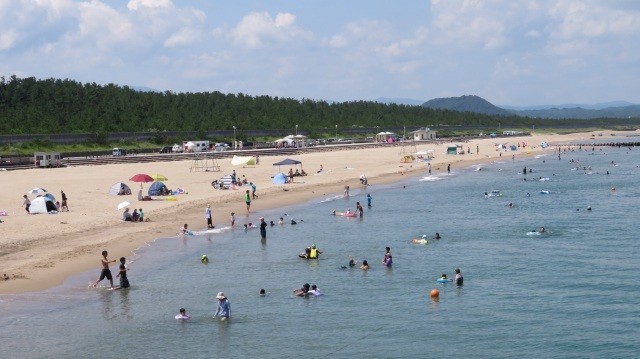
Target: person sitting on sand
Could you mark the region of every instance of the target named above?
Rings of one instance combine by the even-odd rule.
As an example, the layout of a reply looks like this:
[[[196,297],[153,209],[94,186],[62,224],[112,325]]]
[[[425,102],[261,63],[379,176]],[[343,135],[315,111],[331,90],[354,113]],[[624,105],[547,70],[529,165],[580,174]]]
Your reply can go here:
[[[123,213],[123,221],[132,221],[132,217],[129,211],[129,208],[125,208],[125,209]]]
[[[324,165],[320,164],[320,169],[316,172],[318,173],[322,173],[323,171],[323,166]]]
[[[186,309],[184,308],[180,308],[179,313],[174,318],[177,320],[188,320],[192,318],[186,313]]]
[[[140,208],[138,212],[139,214],[139,222],[144,222],[144,214],[142,208]]]
[[[134,209],[133,213],[132,214],[132,221],[134,222],[138,222],[140,217],[139,213],[138,213],[137,209]]]
[[[307,174],[304,170],[303,168],[300,173],[300,176],[307,176]]]

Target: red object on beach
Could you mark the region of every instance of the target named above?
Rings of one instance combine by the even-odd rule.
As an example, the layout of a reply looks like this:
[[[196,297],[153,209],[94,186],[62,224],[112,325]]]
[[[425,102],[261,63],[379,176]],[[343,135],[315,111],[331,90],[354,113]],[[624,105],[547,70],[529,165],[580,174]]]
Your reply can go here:
[[[130,178],[131,181],[136,182],[154,182],[154,179],[150,176],[146,174],[137,174]]]

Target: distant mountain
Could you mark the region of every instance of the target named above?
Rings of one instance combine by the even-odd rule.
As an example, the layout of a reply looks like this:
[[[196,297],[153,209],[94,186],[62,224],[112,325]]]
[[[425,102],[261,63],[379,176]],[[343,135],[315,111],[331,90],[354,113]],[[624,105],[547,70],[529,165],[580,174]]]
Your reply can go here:
[[[394,104],[403,105],[418,106],[422,105],[424,102],[424,100],[419,100],[407,98],[378,98],[373,101],[376,102],[386,104]]]
[[[631,106],[617,107],[611,107],[600,109],[587,109],[579,107],[571,108],[557,108],[538,110],[528,110],[514,111],[517,115],[521,116],[539,118],[566,119],[583,119],[606,118],[640,118],[640,105],[629,105]]]
[[[482,98],[474,95],[466,95],[460,97],[442,98],[438,98],[430,100],[422,104],[423,107],[435,109],[443,109],[464,112],[471,112],[492,115],[508,116],[514,114],[514,113],[494,105]]]
[[[621,107],[625,107],[635,105],[627,101],[612,101],[610,102],[599,103],[593,104],[573,104],[551,105],[520,106],[499,105],[500,107],[508,110],[524,111],[525,110],[535,110],[558,109],[567,109],[578,108],[594,110],[601,110],[607,108]]]
[[[514,107],[507,106],[499,107],[494,105],[482,98],[477,96],[460,96],[462,97],[442,98],[438,98],[427,101],[421,106],[436,109],[444,109],[463,112],[471,112],[492,115],[507,116],[516,115],[524,117],[558,119],[584,119],[607,118],[640,118],[640,105],[632,104],[625,101],[618,101],[589,105],[564,105],[555,107],[543,106]]]

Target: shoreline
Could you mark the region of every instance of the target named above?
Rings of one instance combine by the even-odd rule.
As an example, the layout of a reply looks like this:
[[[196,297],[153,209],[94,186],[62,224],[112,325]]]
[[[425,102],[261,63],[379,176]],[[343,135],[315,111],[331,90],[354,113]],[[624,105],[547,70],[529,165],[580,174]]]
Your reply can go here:
[[[370,183],[374,185],[394,183],[404,179],[416,177],[426,173],[426,163],[399,163],[401,147],[343,150],[326,153],[313,153],[291,156],[301,160],[306,168],[318,168],[321,163],[326,170],[320,175],[310,170],[308,177],[296,177],[300,183],[286,184],[287,191],[270,183],[270,177],[275,171],[271,163],[280,160],[285,156],[261,156],[261,165],[251,168],[235,168],[246,175],[258,185],[258,199],[252,202],[252,213],[246,216],[242,196],[245,186],[239,190],[217,191],[210,189],[211,173],[182,173],[189,161],[161,163],[105,165],[98,167],[76,167],[71,169],[40,170],[36,169],[0,174],[13,179],[6,194],[0,195],[2,202],[15,204],[7,210],[12,215],[0,218],[6,221],[0,225],[0,231],[3,235],[0,274],[6,273],[12,280],[0,280],[0,295],[40,291],[59,285],[68,277],[99,267],[99,254],[105,248],[113,257],[128,256],[137,249],[160,238],[173,237],[183,222],[195,229],[205,226],[204,209],[209,202],[212,206],[215,226],[227,223],[231,210],[236,212],[236,226],[241,227],[244,222],[256,222],[262,211],[299,204],[330,194],[339,194],[347,184],[355,189],[361,186],[358,179],[360,174],[366,174]],[[537,154],[555,152],[554,144],[590,139],[590,132],[565,135],[536,135],[521,137],[470,140],[462,146],[473,148],[473,154],[449,156],[443,154],[447,144],[460,142],[447,142],[443,144],[418,144],[418,151],[425,147],[437,149],[436,156],[431,162],[434,173],[443,173],[449,163],[456,170],[476,164],[490,163],[500,158],[499,154],[514,155],[518,158],[531,158]],[[171,188],[176,183],[185,186],[191,194],[181,196],[177,202],[158,201],[142,202],[132,201],[131,207],[145,207],[146,218],[151,218],[151,222],[129,223],[119,221],[121,213],[112,211],[116,202],[124,200],[104,195],[110,183],[116,182],[126,172],[126,178],[137,173],[163,173],[171,179],[165,183]],[[38,187],[37,183],[49,174],[53,175],[49,184],[41,184],[43,188],[58,189],[61,183],[67,183],[63,188],[70,198],[69,203],[71,211],[53,215],[26,215],[16,203],[27,188]],[[513,143],[525,141],[533,147],[506,152],[494,150],[494,142]],[[230,172],[233,167],[220,163],[225,171],[213,173],[214,179]],[[545,140],[553,146],[543,150],[538,144]],[[94,176],[83,179],[85,172]],[[481,150],[479,155],[475,153],[476,145]],[[42,222],[42,227],[35,226],[34,222]],[[133,184],[132,191],[137,193],[137,187]],[[13,239],[9,233],[16,233]]]

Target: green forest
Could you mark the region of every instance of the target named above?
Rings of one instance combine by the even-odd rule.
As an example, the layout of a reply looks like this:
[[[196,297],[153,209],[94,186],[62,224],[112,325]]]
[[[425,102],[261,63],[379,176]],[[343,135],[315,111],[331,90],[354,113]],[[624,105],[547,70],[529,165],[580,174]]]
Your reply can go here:
[[[194,131],[228,130],[234,126],[240,129],[275,129],[290,128],[296,123],[301,131],[313,131],[320,129],[356,127],[377,128],[405,126],[428,126],[432,127],[462,125],[471,126],[513,126],[529,128],[552,127],[559,124],[566,125],[601,127],[625,123],[624,119],[616,121],[609,119],[581,120],[558,120],[540,119],[512,116],[492,116],[473,113],[430,109],[419,106],[389,105],[365,101],[334,103],[319,100],[297,99],[266,96],[250,96],[242,94],[226,94],[219,92],[179,93],[169,92],[142,92],[125,86],[82,83],[67,79],[53,79],[19,78],[12,76],[0,78],[0,134],[106,133],[113,132]]]

